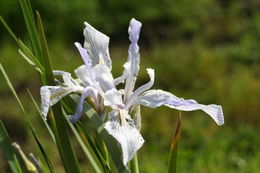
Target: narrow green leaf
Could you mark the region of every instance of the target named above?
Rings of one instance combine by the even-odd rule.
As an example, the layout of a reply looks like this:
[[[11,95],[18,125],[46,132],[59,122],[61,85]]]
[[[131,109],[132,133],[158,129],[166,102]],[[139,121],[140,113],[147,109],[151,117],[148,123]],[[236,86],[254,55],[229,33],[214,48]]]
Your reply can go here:
[[[39,68],[41,73],[43,74],[44,73],[44,69],[39,61],[33,54],[27,46],[18,38],[17,38],[11,29],[0,15],[0,20],[3,24],[6,29],[9,33],[19,46],[21,50],[27,58],[35,64],[35,68]],[[26,58],[25,60],[28,62],[28,61]],[[23,56],[22,56],[23,58],[25,57]]]
[[[21,167],[18,161],[17,157],[15,153],[15,150],[13,149],[11,141],[7,132],[1,120],[0,121],[0,148],[2,151],[4,157],[8,162],[9,165],[13,173],[22,173]]]
[[[40,68],[42,73],[44,73],[44,69],[42,65],[39,60],[38,60],[27,46],[19,39],[19,45],[21,49],[25,54],[25,55],[31,59],[37,66],[39,68]]]
[[[36,11],[37,22],[39,37],[40,44],[42,49],[43,60],[43,64],[45,71],[45,75],[48,85],[54,85],[54,78],[52,70],[52,68],[51,64],[49,51],[47,43],[45,36],[44,30],[41,19],[40,14],[37,12]]]
[[[55,172],[51,163],[38,138],[28,117],[28,115],[23,106],[23,105],[20,100],[13,86],[4,69],[1,63],[0,65],[0,69],[2,73],[3,74],[8,86],[10,89],[12,93],[19,105],[25,117],[26,121],[37,144],[43,157],[44,157],[45,161],[48,166],[50,172],[53,173]]]
[[[35,21],[33,17],[32,11],[29,1],[25,0],[19,0],[21,6],[25,21],[27,29],[29,34],[33,49],[33,51],[35,55],[39,60],[42,64],[42,59],[41,48],[39,40],[38,33]]]
[[[3,16],[0,16],[0,20],[9,33],[12,37],[17,43],[18,44],[19,44],[19,40],[15,35],[8,25],[4,20],[2,17]]]
[[[31,60],[31,59],[26,56],[22,51],[22,50],[19,49],[18,51],[20,54],[25,60],[26,61],[27,61],[29,65],[33,66],[36,70],[42,74],[43,74],[41,69],[37,67],[35,63],[32,61]]]
[[[101,153],[98,149],[97,147],[92,141],[87,132],[84,128],[80,122],[79,122],[76,124],[81,137],[83,141],[86,145],[87,147],[93,149],[89,151],[93,151],[96,157],[97,157],[101,164],[105,172],[111,172],[109,163],[104,159],[102,154]]]
[[[168,164],[168,173],[176,173],[177,171],[178,152],[178,148],[180,139],[181,131],[181,111],[180,113],[177,120],[177,125],[174,137],[173,137],[170,150],[170,154]]]
[[[97,159],[94,158],[94,154],[93,156],[91,151],[90,153],[90,151],[86,146],[82,139],[81,138],[79,134],[75,128],[72,124],[73,123],[68,122],[68,119],[67,121],[75,136],[80,145],[83,150],[84,154],[85,153],[94,169],[96,172],[97,173],[102,173],[102,171],[101,171],[99,163],[98,164]]]
[[[54,133],[59,152],[64,166],[66,172],[69,173],[73,172],[74,173],[79,173],[81,172],[78,161],[75,154],[74,149],[73,151],[72,146],[67,130],[66,121],[61,110],[61,106],[59,102],[52,107],[53,113],[51,112],[49,113],[49,117],[52,123],[54,129]]]
[[[79,143],[84,143],[86,148],[87,149],[89,153],[86,153],[86,155],[89,159],[89,156],[91,156],[90,160],[92,163],[93,159],[97,164],[100,163],[104,170],[104,172],[110,172],[110,168],[108,163],[106,162],[101,153],[98,149],[97,145],[94,144],[90,138],[87,131],[85,129],[79,121],[76,125],[77,129],[77,131],[75,128],[70,122],[68,122],[75,134],[75,136],[79,136],[81,137]],[[73,112],[73,111],[69,105],[69,99],[64,98],[62,101],[62,104],[66,111],[67,112]],[[75,129],[76,131],[74,131]]]
[[[101,151],[102,156],[105,160],[107,163],[108,165],[108,152],[105,144],[103,139],[101,137],[97,131],[96,129],[94,137],[95,141],[95,143],[97,147],[99,150],[100,151]]]
[[[48,167],[49,172],[51,173],[55,173],[54,167],[53,166],[49,158],[44,149],[42,145],[38,139],[36,135],[32,129],[32,131],[33,135],[36,142],[39,148],[41,153],[43,156],[46,163]]]
[[[71,144],[69,136],[67,132],[66,120],[65,119],[62,112],[61,104],[57,102],[52,108],[52,113],[50,110],[49,116],[53,126],[54,132],[55,137],[58,148],[65,170],[69,173],[73,172],[76,173],[81,173],[80,169],[79,164],[74,151]],[[47,83],[47,85],[55,85],[54,80],[54,78],[51,65],[50,56],[44,32],[44,30],[41,19],[40,15],[37,11],[36,16],[37,14],[37,22],[39,37],[40,44],[42,49],[42,55],[43,66],[45,70],[45,75]]]

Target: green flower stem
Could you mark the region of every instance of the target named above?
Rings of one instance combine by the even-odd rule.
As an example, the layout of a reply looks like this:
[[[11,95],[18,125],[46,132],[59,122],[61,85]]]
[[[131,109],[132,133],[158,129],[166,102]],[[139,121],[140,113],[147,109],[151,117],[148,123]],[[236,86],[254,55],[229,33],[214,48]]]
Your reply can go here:
[[[174,137],[173,137],[171,146],[170,151],[170,155],[168,165],[168,173],[176,173],[177,171],[178,152],[179,143],[180,139],[181,131],[181,110],[177,120],[177,125]]]
[[[131,173],[139,173],[138,159],[137,154],[137,152],[131,161],[130,160],[130,165]]]

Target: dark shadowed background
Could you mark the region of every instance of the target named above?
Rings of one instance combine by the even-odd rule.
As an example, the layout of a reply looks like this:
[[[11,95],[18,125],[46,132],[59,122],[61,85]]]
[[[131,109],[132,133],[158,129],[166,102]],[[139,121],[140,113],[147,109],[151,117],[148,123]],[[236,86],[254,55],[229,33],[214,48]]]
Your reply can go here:
[[[64,70],[73,73],[74,69],[83,63],[73,43],[77,41],[83,43],[83,22],[86,21],[102,32],[110,36],[110,52],[113,63],[113,71],[114,77],[121,75],[123,69],[122,65],[126,60],[129,41],[127,32],[130,19],[134,17],[143,23],[139,44],[141,55],[141,68],[138,78],[137,87],[149,80],[145,69],[150,67],[155,69],[156,79],[154,88],[160,88],[171,92],[178,96],[186,98],[192,98],[201,103],[208,104],[214,103],[222,105],[225,116],[225,125],[219,128],[203,111],[189,112],[184,112],[182,118],[183,122],[179,161],[179,172],[217,173],[222,172],[239,172],[252,173],[260,172],[260,130],[259,126],[260,120],[260,24],[260,1],[256,0],[139,0],[126,1],[106,0],[93,1],[73,0],[33,0],[32,4],[33,8],[39,11],[43,20],[51,53],[54,69]],[[142,133],[146,142],[140,151],[139,161],[141,172],[147,172],[151,173],[166,172],[170,144],[175,128],[178,111],[164,107],[156,109],[142,109]],[[0,29],[0,60],[8,73],[18,93],[30,114],[33,123],[39,124],[37,130],[42,139],[46,141],[45,145],[52,160],[58,169],[60,162],[56,149],[49,143],[50,139],[27,93],[28,87],[39,101],[39,92],[40,84],[39,77],[34,69],[28,66],[18,53],[17,46],[1,24]],[[21,112],[6,84],[1,74],[0,77],[0,117],[4,122],[14,141],[18,141],[23,147],[26,152],[34,152],[34,143],[28,130]],[[17,35],[24,41],[28,38],[21,10],[17,0],[0,0],[0,13]],[[87,160],[83,157],[81,161],[86,170],[91,169]],[[78,156],[81,156],[79,148]]]

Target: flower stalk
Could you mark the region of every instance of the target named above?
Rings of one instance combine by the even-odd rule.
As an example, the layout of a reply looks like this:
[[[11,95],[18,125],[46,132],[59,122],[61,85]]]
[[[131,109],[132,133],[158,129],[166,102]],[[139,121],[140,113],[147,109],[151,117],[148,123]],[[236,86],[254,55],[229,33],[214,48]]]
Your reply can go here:
[[[135,155],[133,158],[130,162],[130,167],[131,173],[139,173],[139,169],[138,158],[137,151]]]
[[[178,156],[179,144],[181,132],[181,110],[179,114],[179,116],[178,114],[176,129],[174,137],[173,137],[170,149],[170,154],[168,164],[168,173],[177,173],[177,168]]]

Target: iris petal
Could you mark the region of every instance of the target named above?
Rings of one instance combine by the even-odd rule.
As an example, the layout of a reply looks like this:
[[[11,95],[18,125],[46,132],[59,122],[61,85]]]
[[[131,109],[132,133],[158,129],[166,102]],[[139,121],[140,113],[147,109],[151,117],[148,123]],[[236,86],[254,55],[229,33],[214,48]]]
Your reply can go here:
[[[134,18],[132,18],[130,22],[130,25],[128,29],[129,34],[129,38],[130,40],[133,44],[137,44],[139,37],[140,32],[142,25],[142,23],[138,21]]]
[[[91,93],[92,95],[93,96],[91,97],[96,98],[96,94],[97,94],[94,88],[90,87],[86,87],[84,90],[83,94],[81,96],[77,106],[76,113],[73,115],[69,115],[69,118],[70,122],[75,123],[81,118],[83,110],[83,105],[85,98],[89,96]]]
[[[188,111],[201,110],[210,115],[213,120],[219,125],[223,125],[224,123],[224,118],[222,108],[221,106],[212,104],[208,105],[199,104],[194,100],[190,99],[186,100],[182,98],[179,98],[172,94],[171,93],[160,90],[150,90],[146,92],[145,92],[141,95],[135,99],[132,105],[140,105],[138,104],[152,108],[156,108],[156,107],[164,105],[174,109],[185,111]]]
[[[127,101],[127,107],[131,105],[131,101],[132,103],[136,98],[139,95],[145,91],[151,88],[154,83],[154,70],[149,68],[148,67],[147,72],[150,78],[150,81],[147,83],[141,86],[133,92],[133,93]]]
[[[113,89],[106,91],[104,95],[104,105],[107,106],[115,107],[115,109],[120,106],[122,107],[123,105],[122,97],[122,93],[117,90],[114,87]]]
[[[130,22],[129,28],[128,30],[129,34],[129,38],[131,42],[130,46],[129,44],[128,55],[128,59],[124,66],[125,67],[125,71],[124,73],[128,74],[126,81],[125,92],[126,98],[131,94],[134,88],[136,77],[139,71],[140,58],[139,47],[137,43],[138,41],[141,28],[142,24],[138,21],[134,19],[133,18]]]
[[[88,69],[89,68],[92,66],[92,63],[88,53],[87,50],[82,47],[80,43],[76,42],[75,41],[75,46],[76,46],[84,62]]]
[[[137,128],[135,126],[133,121],[129,118],[130,116],[125,113],[121,111],[114,111],[110,113],[109,118],[105,125],[105,128],[111,136],[112,135],[118,142],[122,150],[123,160],[124,165],[128,165],[127,164],[133,157],[136,152],[140,149],[144,142],[144,140],[141,135]]]
[[[74,71],[75,74],[78,78],[83,84],[85,86],[93,85],[93,81],[92,78],[94,78],[94,75],[91,79],[91,74],[92,75],[94,74],[90,73],[89,75],[89,71],[86,66],[87,65],[82,65],[80,66],[76,69]]]
[[[104,92],[113,88],[115,88],[114,81],[113,77],[110,70],[106,65],[102,64],[99,64],[97,65],[92,68],[93,72],[94,73],[96,78],[95,80],[99,83],[101,88]]]
[[[63,81],[65,86],[72,87],[80,87],[76,80],[72,78],[71,74],[67,72],[58,70],[54,70],[53,73],[55,76],[59,76],[58,75],[62,76]]]
[[[44,86],[40,88],[41,102],[41,112],[45,120],[47,117],[47,115],[50,107],[57,103],[57,102],[65,96],[71,93],[72,92],[80,92],[82,91],[77,88],[68,87],[54,86]]]
[[[89,52],[90,58],[92,61],[93,65],[99,64],[100,62],[104,62],[110,69],[112,68],[111,64],[111,60],[110,58],[108,44],[109,46],[109,37],[102,33],[96,30],[96,29],[86,22],[84,22],[85,26],[86,26],[84,30],[85,41],[84,46],[87,50]]]

